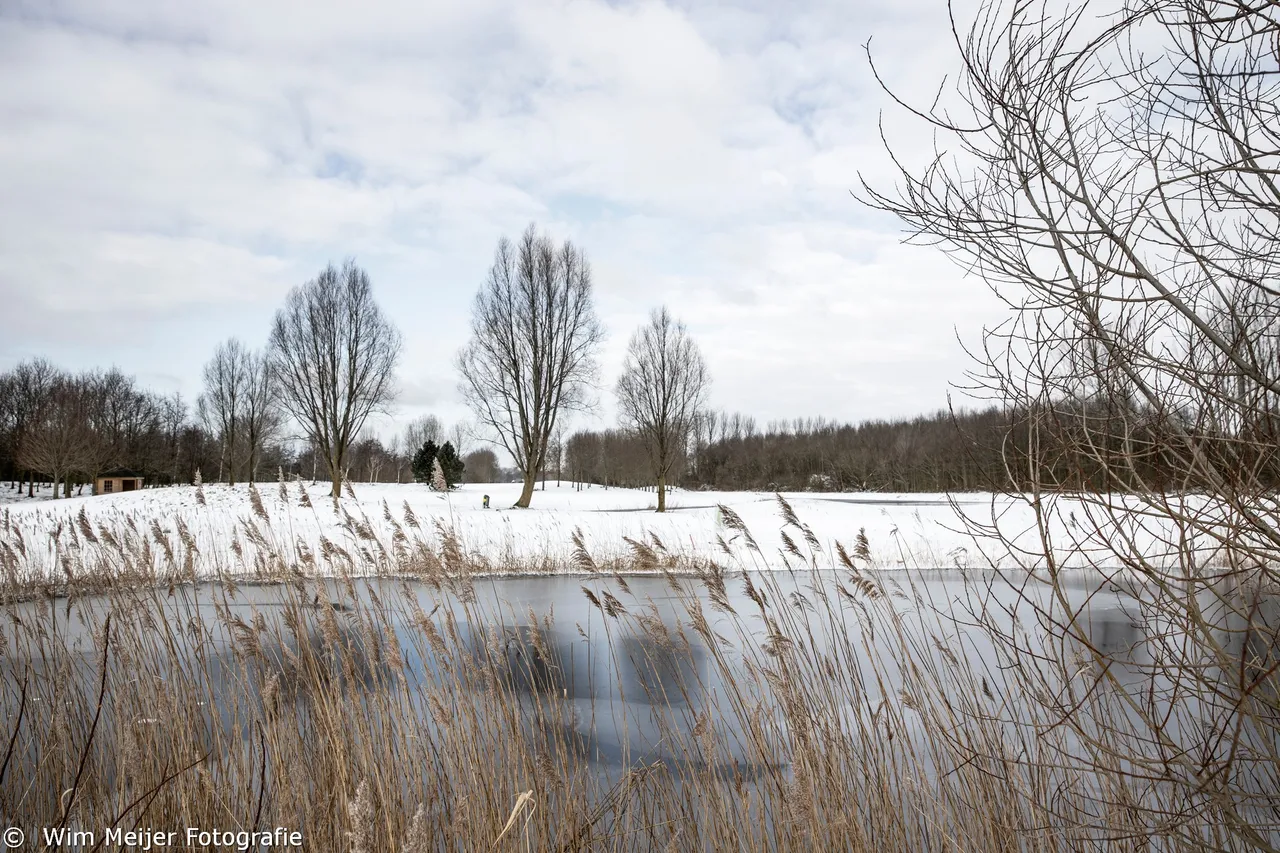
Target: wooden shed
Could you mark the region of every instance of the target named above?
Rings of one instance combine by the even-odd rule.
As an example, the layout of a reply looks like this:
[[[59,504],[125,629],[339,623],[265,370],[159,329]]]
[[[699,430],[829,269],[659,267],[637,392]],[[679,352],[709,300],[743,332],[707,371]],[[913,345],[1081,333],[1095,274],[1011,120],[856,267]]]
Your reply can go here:
[[[123,468],[111,471],[105,472],[95,478],[94,495],[113,494],[141,489],[144,481],[143,477],[137,473]]]

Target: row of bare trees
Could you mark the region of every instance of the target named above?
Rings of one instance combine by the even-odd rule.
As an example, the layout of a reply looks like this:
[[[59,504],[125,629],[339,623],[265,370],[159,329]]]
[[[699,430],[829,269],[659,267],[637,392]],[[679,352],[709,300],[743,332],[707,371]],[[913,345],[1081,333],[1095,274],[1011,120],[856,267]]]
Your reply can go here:
[[[286,439],[300,439],[314,476],[329,477],[335,500],[353,470],[365,479],[402,478],[415,451],[441,438],[442,426],[431,415],[413,422],[389,448],[364,433],[371,416],[388,412],[396,394],[395,371],[402,347],[401,335],[375,302],[368,273],[349,259],[340,268],[329,264],[315,278],[293,289],[277,312],[265,348],[254,351],[234,337],[221,343],[203,370],[204,388],[196,403],[195,419],[217,446],[216,463],[206,475],[231,484],[260,477],[268,454]],[[462,392],[483,428],[511,455],[524,483],[516,506],[528,507],[537,478],[554,455],[559,470],[565,449],[565,422],[570,412],[589,408],[597,369],[596,353],[605,333],[595,311],[591,270],[584,253],[568,241],[558,245],[531,225],[516,242],[500,239],[487,280],[475,298],[472,339],[457,357]],[[623,423],[644,445],[661,510],[665,508],[665,490],[705,401],[709,380],[705,362],[685,327],[663,307],[633,336],[617,391]],[[45,375],[23,368],[12,382],[40,385],[39,406],[30,405],[20,387],[6,396],[12,435],[11,466],[23,466],[65,484],[71,471],[90,477],[123,458],[118,440],[101,438],[117,433],[119,373],[93,379]],[[472,477],[501,475],[495,453],[477,449]],[[450,437],[460,456],[473,431],[460,424]],[[185,408],[167,421],[184,424]]]
[[[191,414],[180,397],[162,398],[141,390],[118,370],[71,375],[39,359],[0,376],[0,461],[11,480],[21,479],[33,495],[35,479],[50,480],[67,495],[73,479],[88,481],[109,468],[129,465],[153,483],[190,482],[197,472],[233,484],[285,467],[331,480],[335,499],[349,476],[376,482],[406,480],[413,455],[425,442],[441,440],[446,430],[433,415],[416,419],[388,447],[367,432],[371,416],[388,412],[396,393],[394,374],[402,346],[400,335],[375,302],[368,273],[349,260],[340,267],[329,265],[313,279],[291,290],[275,317],[266,347],[254,351],[234,337],[221,343],[203,369],[204,387]],[[590,298],[590,273],[582,254],[567,244],[559,251],[530,231],[521,246],[520,270],[510,246],[503,242],[491,281],[498,290],[488,303],[490,330],[520,320],[519,297],[532,300],[524,315],[527,350],[513,350],[516,369],[508,376],[495,368],[482,398],[474,397],[490,423],[524,424],[506,444],[522,470],[541,470],[560,411],[581,404],[600,330]],[[503,475],[492,449],[466,450],[474,429],[461,422],[449,430],[449,440],[477,475],[496,480]],[[156,463],[156,445],[166,446],[168,464]]]
[[[191,465],[204,463],[209,448],[204,433],[189,422],[187,406],[178,394],[164,396],[139,387],[135,379],[115,369],[70,373],[41,358],[21,363],[0,376],[0,476],[34,496],[35,481],[51,482],[55,491],[69,496],[74,484],[92,482],[96,476],[119,466],[145,471],[154,482],[174,482],[184,479]]]
[[[1175,435],[1201,434],[1206,427],[1179,419],[1167,421],[1134,402],[1096,396],[1086,399],[1058,399],[1051,408],[1020,410],[992,406],[977,410],[940,411],[932,415],[844,424],[820,418],[770,422],[761,430],[750,417],[707,411],[698,415],[688,441],[678,449],[671,480],[687,488],[729,490],[940,492],[1050,489],[1092,493],[1180,492],[1186,488],[1187,470],[1161,449]],[[566,475],[575,482],[644,488],[655,482],[647,449],[637,432],[622,429],[576,432],[566,442]],[[1266,488],[1280,489],[1280,455],[1266,450],[1280,440],[1280,430],[1254,425],[1253,442],[1225,442],[1211,432],[1203,433],[1207,454],[1229,449],[1232,458],[1219,463],[1237,465]]]
[[[253,483],[259,475],[265,445],[277,437],[284,421],[274,369],[266,353],[249,351],[237,338],[231,338],[218,346],[213,357],[203,368],[204,392],[197,400],[197,416],[209,432],[218,438],[220,451],[216,478],[234,484],[238,477]]]
[[[675,448],[670,481],[688,488],[726,490],[943,492],[999,489],[1007,482],[1006,453],[1016,446],[1025,446],[1025,426],[1009,412],[994,407],[980,411],[943,412],[909,419],[868,421],[854,426],[819,419],[772,423],[760,431],[748,417],[738,419],[744,429],[717,428],[734,422],[732,414],[705,411],[698,415],[686,441]],[[574,481],[637,487],[653,484],[650,455],[639,434],[628,430],[575,432],[567,444],[567,468]]]
[[[268,396],[264,407],[252,399],[262,380],[245,382],[232,377],[269,369],[261,354],[251,354],[235,340],[221,345],[205,371],[218,381],[190,408],[178,394],[163,395],[139,387],[135,379],[116,370],[70,373],[42,359],[25,362],[0,375],[0,479],[34,497],[37,483],[55,483],[63,496],[94,481],[94,476],[115,468],[130,469],[152,485],[192,483],[198,470],[205,481],[275,479],[279,472],[315,480],[328,475],[325,451],[283,429],[279,399]],[[412,450],[428,437],[450,436],[463,447],[471,432],[464,423],[444,431],[436,417],[427,415],[412,422],[387,444],[366,430],[353,441],[344,456],[343,478],[364,482],[410,482]],[[466,453],[468,480],[494,481],[504,476],[491,449],[481,448]],[[258,420],[264,410],[270,419]]]
[[[567,241],[559,245],[531,224],[516,242],[501,238],[486,281],[478,292],[472,312],[472,337],[457,359],[461,391],[482,426],[493,434],[514,460],[524,482],[516,507],[529,507],[538,476],[550,467],[560,470],[567,447],[564,438],[565,419],[573,412],[590,408],[598,369],[596,354],[605,333],[594,308],[591,268],[583,251]],[[623,424],[645,449],[651,481],[657,486],[659,511],[665,511],[666,485],[681,458],[697,412],[703,408],[710,381],[705,362],[685,327],[663,306],[632,337],[616,391]]]
[[[258,475],[264,447],[289,423],[298,429],[313,463],[321,463],[336,499],[352,466],[352,449],[362,443],[361,465],[369,478],[381,477],[386,469],[402,474],[405,454],[393,448],[389,453],[362,433],[371,415],[387,411],[395,396],[394,373],[401,349],[401,337],[375,302],[368,273],[349,259],[340,268],[329,264],[315,278],[293,289],[275,316],[266,349],[252,352],[234,337],[220,344],[203,371],[205,389],[196,405],[201,421],[220,443],[217,478],[233,484],[241,477],[252,483]]]
[[[196,403],[193,423],[180,397],[163,398],[137,388],[133,379],[116,370],[71,375],[41,360],[24,363],[0,378],[0,447],[9,478],[23,478],[31,495],[37,475],[69,495],[73,478],[86,482],[110,468],[127,465],[146,475],[152,483],[190,482],[197,470],[233,484],[285,466],[302,468],[310,456],[312,477],[322,473],[332,479],[335,498],[353,469],[370,479],[402,479],[412,450],[386,447],[363,431],[371,415],[385,410],[394,397],[394,369],[401,347],[399,335],[374,302],[368,274],[349,260],[340,269],[330,264],[316,278],[294,289],[276,316],[267,348],[254,352],[234,337],[220,344],[203,370],[204,388]],[[290,453],[285,441],[301,448]]]

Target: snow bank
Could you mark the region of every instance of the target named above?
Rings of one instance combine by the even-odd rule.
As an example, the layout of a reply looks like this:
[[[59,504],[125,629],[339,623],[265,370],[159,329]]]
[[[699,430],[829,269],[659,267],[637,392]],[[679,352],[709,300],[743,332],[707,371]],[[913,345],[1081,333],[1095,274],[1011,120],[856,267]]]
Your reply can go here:
[[[264,574],[290,565],[305,573],[332,571],[344,559],[346,571],[373,573],[392,569],[408,545],[440,550],[449,531],[471,565],[498,572],[573,570],[575,530],[597,562],[625,560],[633,553],[627,538],[658,546],[682,562],[715,559],[735,567],[780,568],[801,566],[815,556],[821,566],[836,563],[836,542],[853,555],[860,531],[865,531],[867,568],[1023,566],[1036,568],[1044,565],[1044,552],[1032,509],[1024,499],[984,494],[784,493],[803,528],[785,522],[777,497],[771,493],[671,491],[666,514],[655,513],[656,497],[651,491],[549,484],[536,492],[530,509],[513,509],[519,484],[469,484],[445,495],[418,484],[358,484],[334,506],[327,483],[261,483],[257,510],[248,485],[158,488],[114,495],[16,503],[0,508],[0,554],[11,577],[59,579],[111,563],[103,553],[114,546],[118,561],[146,562],[147,573],[192,576]],[[1061,500],[1052,509],[1050,549],[1063,566],[1115,563],[1102,539],[1115,534],[1115,523],[1078,502]],[[1159,520],[1150,524],[1124,507],[1127,538],[1155,553],[1169,526]],[[741,518],[754,540],[724,521],[721,504]],[[996,525],[1015,548],[982,534]],[[481,506],[484,493],[491,496],[491,509]]]

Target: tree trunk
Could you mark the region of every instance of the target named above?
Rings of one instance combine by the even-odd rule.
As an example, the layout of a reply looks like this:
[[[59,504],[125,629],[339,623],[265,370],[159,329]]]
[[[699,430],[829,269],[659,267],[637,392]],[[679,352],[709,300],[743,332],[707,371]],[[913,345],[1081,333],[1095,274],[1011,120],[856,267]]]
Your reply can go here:
[[[529,507],[536,482],[536,471],[531,471],[526,473],[523,479],[523,486],[521,494],[514,506],[521,508],[527,508]]]
[[[341,496],[341,488],[343,480],[343,467],[341,459],[334,459],[330,458],[329,465],[331,470],[332,482],[331,496],[336,502]]]
[[[657,509],[658,512],[665,512],[666,507],[665,504],[666,492],[665,475],[659,475],[657,485],[658,504]]]

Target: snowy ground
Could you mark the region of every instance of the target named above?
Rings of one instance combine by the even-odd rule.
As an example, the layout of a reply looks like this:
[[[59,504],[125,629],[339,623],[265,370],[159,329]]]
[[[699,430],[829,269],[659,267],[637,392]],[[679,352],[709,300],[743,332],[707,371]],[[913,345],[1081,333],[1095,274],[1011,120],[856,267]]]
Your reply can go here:
[[[53,497],[52,483],[39,483],[31,490],[24,484],[21,489],[17,488],[17,484],[5,481],[0,484],[0,505],[38,501],[47,501]],[[73,486],[72,495],[77,496],[81,491],[81,486]],[[83,488],[83,494],[88,495],[92,489],[87,483]],[[28,498],[28,491],[32,491],[32,496]]]
[[[860,531],[865,530],[872,568],[1041,565],[1043,554],[1032,511],[1024,501],[1002,496],[915,494],[853,493],[797,493],[783,495],[812,536],[784,519],[777,498],[772,493],[675,491],[668,496],[668,513],[655,514],[656,496],[652,491],[548,484],[525,510],[510,508],[519,493],[519,484],[468,484],[445,496],[418,484],[354,484],[355,500],[344,494],[336,510],[324,483],[266,484],[260,485],[261,512],[255,512],[247,485],[205,484],[201,505],[196,487],[157,488],[115,495],[12,503],[0,508],[0,555],[10,573],[56,579],[134,555],[160,575],[186,561],[184,574],[265,574],[269,565],[302,563],[304,571],[338,570],[373,573],[395,569],[398,533],[438,551],[444,529],[454,532],[471,565],[498,571],[572,571],[574,534],[579,529],[590,553],[602,563],[632,554],[626,538],[661,545],[678,558],[715,559],[735,567],[783,568],[808,562],[814,540],[820,565],[835,564],[837,541],[852,555]],[[1053,525],[1052,551],[1067,565],[1116,562],[1100,551],[1084,506],[1064,502]],[[1026,553],[974,533],[973,524],[990,525],[994,520]],[[750,548],[746,536],[725,524],[717,506],[725,505],[743,519],[759,549]],[[1129,532],[1139,542],[1154,542],[1159,530],[1143,531],[1139,520]],[[786,544],[788,537],[805,558],[797,559]],[[491,509],[482,509],[482,495],[491,495]],[[312,506],[302,505],[304,489]]]
[[[790,493],[783,495],[808,533],[783,519],[780,503],[771,492],[669,492],[666,515],[656,513],[653,491],[549,484],[524,511],[511,507],[521,489],[519,484],[468,484],[446,495],[417,484],[354,484],[355,500],[345,494],[335,509],[327,483],[266,484],[260,486],[261,512],[255,512],[247,485],[205,484],[202,504],[195,487],[160,488],[106,496],[10,503],[0,510],[0,554],[9,570],[55,578],[78,571],[114,547],[120,563],[127,552],[162,571],[165,562],[176,566],[195,545],[187,567],[196,574],[262,574],[270,563],[293,565],[308,552],[315,556],[310,569],[321,572],[338,554],[350,571],[385,570],[394,565],[398,529],[412,541],[439,549],[445,529],[454,534],[471,564],[498,571],[567,571],[573,566],[573,533],[579,529],[591,554],[599,561],[623,560],[632,553],[627,538],[661,546],[677,558],[712,558],[734,566],[785,567],[810,560],[810,538],[817,544],[819,565],[835,565],[837,541],[853,554],[860,530],[867,534],[871,568],[1042,565],[1043,554],[1032,512],[1026,502],[989,494],[946,494]],[[1053,552],[1066,565],[1115,562],[1100,548],[1085,506],[1063,501],[1051,526]],[[1142,519],[1133,519],[1125,533],[1150,552],[1165,524],[1146,531]],[[974,525],[991,525],[994,521],[1025,553],[976,534]],[[759,548],[750,548],[746,536],[723,522],[721,504],[742,518]],[[804,557],[801,561],[785,544],[789,538]],[[492,508],[482,508],[486,492]],[[312,504],[303,507],[303,490]]]

